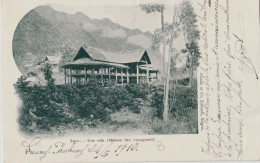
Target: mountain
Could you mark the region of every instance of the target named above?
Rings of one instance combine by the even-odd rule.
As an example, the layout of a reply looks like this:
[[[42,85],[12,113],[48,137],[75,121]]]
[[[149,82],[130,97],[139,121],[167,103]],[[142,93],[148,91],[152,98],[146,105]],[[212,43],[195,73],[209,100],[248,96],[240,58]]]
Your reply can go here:
[[[151,49],[152,39],[152,35],[149,31],[145,33],[138,29],[130,29],[122,26],[114,22],[107,18],[101,19],[92,19],[83,13],[77,12],[74,14],[69,14],[55,10],[49,6],[39,6],[26,14],[18,24],[13,37],[13,55],[16,63],[19,69],[22,73],[27,73],[32,70],[27,66],[44,59],[48,55],[57,55],[65,45],[77,50],[81,45],[87,45],[98,48],[116,51],[124,51],[145,48],[148,52],[151,59],[155,67],[161,68],[161,56],[159,52],[155,52]]]

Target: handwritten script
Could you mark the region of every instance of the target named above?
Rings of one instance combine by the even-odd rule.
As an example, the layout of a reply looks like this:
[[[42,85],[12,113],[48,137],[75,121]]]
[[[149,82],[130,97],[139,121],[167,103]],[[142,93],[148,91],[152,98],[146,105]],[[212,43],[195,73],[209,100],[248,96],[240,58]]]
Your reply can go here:
[[[244,95],[244,91],[245,87],[243,83],[245,76],[249,76],[258,81],[258,77],[251,59],[247,51],[246,43],[244,39],[245,27],[243,14],[238,11],[236,13],[232,13],[232,19],[235,19],[236,24],[232,23],[231,25],[230,1],[228,0],[222,1],[216,0],[210,5],[208,5],[209,1],[202,0],[197,4],[200,9],[198,14],[199,18],[199,23],[201,30],[201,48],[202,56],[200,64],[199,93],[200,125],[200,133],[202,136],[201,151],[203,154],[217,158],[226,159],[242,159],[243,155],[244,144],[243,140],[244,132],[243,111],[250,108],[250,105]]]
[[[42,160],[50,156],[52,157],[56,155],[67,155],[71,154],[75,159],[90,157],[94,159],[100,159],[108,157],[117,157],[124,154],[129,153],[138,152],[142,146],[146,143],[153,143],[155,148],[159,151],[164,151],[166,147],[161,140],[156,141],[154,138],[140,139],[130,139],[126,138],[122,139],[109,138],[105,140],[104,138],[96,139],[89,139],[79,140],[71,139],[68,141],[58,141],[52,144],[48,145],[43,145],[44,143],[41,137],[36,137],[28,141],[24,141],[20,144],[24,149],[24,153],[27,155],[33,155],[37,157]]]

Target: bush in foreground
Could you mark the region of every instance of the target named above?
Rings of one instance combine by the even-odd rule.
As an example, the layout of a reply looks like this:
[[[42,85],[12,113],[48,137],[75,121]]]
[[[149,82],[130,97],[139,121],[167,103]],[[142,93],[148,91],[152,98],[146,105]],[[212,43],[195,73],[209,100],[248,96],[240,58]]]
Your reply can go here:
[[[96,82],[91,80],[84,85],[63,85],[57,86],[50,84],[43,86],[38,85],[30,86],[25,77],[21,77],[14,86],[23,104],[20,110],[19,123],[22,131],[28,134],[55,133],[62,134],[70,131],[84,131],[87,133],[101,133],[105,131],[109,133],[133,131],[132,133],[154,134],[197,133],[197,102],[196,89],[183,86],[172,86],[170,93],[170,118],[168,122],[163,122],[161,117],[163,109],[162,100],[163,89],[161,87],[147,84],[131,84],[123,86],[118,86],[112,85],[108,87],[101,86]]]

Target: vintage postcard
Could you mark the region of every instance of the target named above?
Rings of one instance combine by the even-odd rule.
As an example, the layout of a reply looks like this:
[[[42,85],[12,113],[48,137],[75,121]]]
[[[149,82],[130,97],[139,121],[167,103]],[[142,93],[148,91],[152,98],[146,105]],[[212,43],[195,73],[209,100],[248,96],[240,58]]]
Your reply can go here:
[[[2,86],[1,91],[3,103],[1,107],[3,127],[3,163],[72,162],[136,162],[238,160],[260,160],[260,92],[259,15],[259,0],[253,0],[97,0],[1,0],[1,60]]]

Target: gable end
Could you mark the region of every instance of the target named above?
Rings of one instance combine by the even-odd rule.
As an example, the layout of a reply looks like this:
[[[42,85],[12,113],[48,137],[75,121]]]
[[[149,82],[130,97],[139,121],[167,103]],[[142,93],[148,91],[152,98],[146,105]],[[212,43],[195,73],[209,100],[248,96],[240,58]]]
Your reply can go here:
[[[74,57],[73,61],[83,58],[88,58],[92,59],[88,53],[84,50],[85,49],[81,47],[78,52],[76,56]]]

